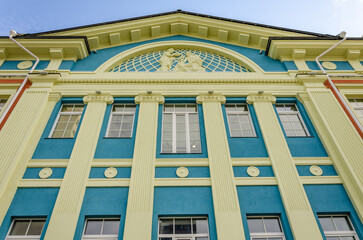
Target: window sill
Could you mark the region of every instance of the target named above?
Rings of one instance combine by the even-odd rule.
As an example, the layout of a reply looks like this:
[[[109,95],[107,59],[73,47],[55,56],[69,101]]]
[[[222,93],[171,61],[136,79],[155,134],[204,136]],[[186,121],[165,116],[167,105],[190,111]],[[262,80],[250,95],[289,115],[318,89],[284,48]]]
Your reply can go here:
[[[103,137],[103,139],[132,139],[132,137]]]
[[[56,138],[47,137],[47,138],[44,139],[75,139],[73,138]]]

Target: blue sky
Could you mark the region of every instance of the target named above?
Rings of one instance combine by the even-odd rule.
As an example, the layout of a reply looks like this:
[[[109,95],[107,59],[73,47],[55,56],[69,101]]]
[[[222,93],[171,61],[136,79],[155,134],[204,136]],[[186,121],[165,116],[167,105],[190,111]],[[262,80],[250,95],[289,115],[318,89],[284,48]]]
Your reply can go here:
[[[0,36],[8,36],[9,30],[13,29],[20,33],[34,33],[103,22],[170,11],[178,9],[217,16],[270,25],[314,32],[335,35],[345,29],[349,37],[363,37],[363,0],[255,0],[217,0],[133,0],[129,1],[121,0],[105,0],[101,1],[89,0],[63,0],[59,1],[51,0],[0,0]]]

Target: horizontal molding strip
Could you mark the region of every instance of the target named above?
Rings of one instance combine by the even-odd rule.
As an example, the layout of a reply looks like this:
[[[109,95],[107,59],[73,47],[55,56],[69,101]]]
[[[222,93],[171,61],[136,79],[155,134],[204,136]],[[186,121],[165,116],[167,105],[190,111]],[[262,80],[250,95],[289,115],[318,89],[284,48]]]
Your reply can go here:
[[[236,180],[234,181],[237,186],[250,186],[267,185],[276,185],[278,184],[276,178],[274,177],[239,177],[234,179]]]
[[[89,179],[86,186],[89,187],[128,187],[130,183],[130,180],[128,179]]]
[[[271,165],[271,160],[268,158],[231,158],[232,160],[232,165],[235,166],[267,166]]]
[[[328,157],[323,157],[319,158],[315,157],[296,157],[292,159],[294,159],[294,163],[297,165],[333,165],[333,161]]]
[[[155,164],[156,167],[171,167],[190,166],[209,166],[209,162],[208,158],[173,158],[167,159],[161,158],[157,158]]]
[[[131,167],[132,165],[132,159],[93,159],[92,164],[91,162],[91,167]]]
[[[302,176],[304,177],[300,177],[302,184],[342,184],[343,182],[339,176]]]
[[[211,182],[210,178],[157,178],[159,179],[154,179],[154,185],[155,187],[168,186],[211,186]]]
[[[28,167],[67,167],[69,159],[30,159],[28,163]]]
[[[41,187],[60,187],[62,182],[62,179],[21,179],[18,185],[18,187],[24,188]]]

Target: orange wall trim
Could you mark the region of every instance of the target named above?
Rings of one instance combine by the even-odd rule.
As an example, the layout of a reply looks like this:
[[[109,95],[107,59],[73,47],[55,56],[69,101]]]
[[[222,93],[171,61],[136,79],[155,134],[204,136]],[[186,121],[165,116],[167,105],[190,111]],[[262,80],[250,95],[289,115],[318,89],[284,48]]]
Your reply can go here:
[[[362,139],[363,137],[363,133],[358,126],[354,121],[352,117],[349,113],[347,109],[337,95],[333,90],[332,87],[328,81],[325,81],[324,84],[327,88],[331,90],[338,101],[347,115],[358,132]],[[333,83],[363,83],[363,80],[333,80]]]
[[[19,100],[22,96],[25,90],[31,86],[33,84],[28,80],[16,99],[15,99],[14,103],[11,107],[6,115],[5,115],[4,119],[0,125],[0,131],[4,125],[15,107]],[[3,83],[17,83],[21,84],[24,80],[22,79],[0,79],[0,84]]]

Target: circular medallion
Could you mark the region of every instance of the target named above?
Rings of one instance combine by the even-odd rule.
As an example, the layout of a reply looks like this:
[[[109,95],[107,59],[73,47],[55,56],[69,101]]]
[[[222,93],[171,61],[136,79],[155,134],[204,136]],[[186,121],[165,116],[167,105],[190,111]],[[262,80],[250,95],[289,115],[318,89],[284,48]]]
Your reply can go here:
[[[30,68],[33,64],[33,62],[31,61],[24,61],[20,62],[17,66],[18,69],[22,69],[21,70]]]
[[[43,169],[39,171],[39,178],[44,179],[45,179],[49,178],[52,174],[53,172],[51,168],[43,168]]]
[[[259,176],[260,172],[258,168],[253,166],[249,167],[247,169],[247,174],[252,177],[256,177]]]
[[[113,167],[110,167],[106,169],[104,173],[104,176],[107,178],[114,178],[117,174],[117,169]]]
[[[327,61],[323,61],[325,62],[322,62],[322,66],[326,69],[331,70],[335,70],[337,67],[335,63]]]
[[[309,168],[311,174],[315,176],[321,176],[323,173],[323,171],[319,166],[313,165]]]
[[[187,168],[183,167],[179,167],[176,171],[176,175],[181,178],[184,178],[188,176],[189,174],[189,170]]]

